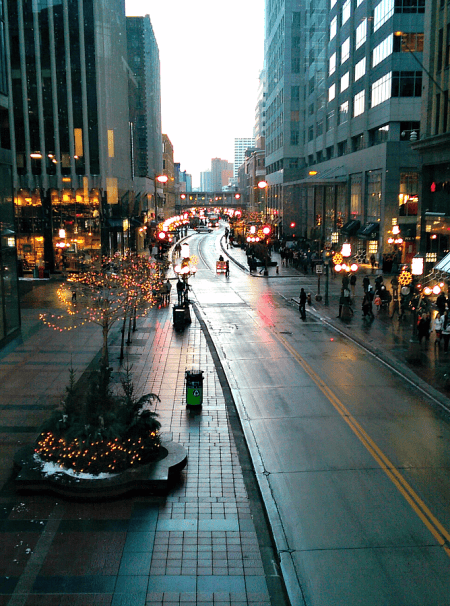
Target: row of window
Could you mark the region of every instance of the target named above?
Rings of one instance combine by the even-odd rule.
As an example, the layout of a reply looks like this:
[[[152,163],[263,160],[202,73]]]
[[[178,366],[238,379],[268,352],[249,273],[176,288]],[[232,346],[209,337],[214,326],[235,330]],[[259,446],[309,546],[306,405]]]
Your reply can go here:
[[[374,9],[373,26],[375,32],[395,14],[393,13],[420,14],[425,12],[425,0],[381,0]],[[338,21],[338,13],[333,17],[330,23],[330,41],[334,38],[337,32],[338,27],[342,26],[349,20],[351,13],[351,0],[345,0],[342,6],[340,14],[340,24]],[[367,33],[367,20],[365,19],[357,29],[361,28],[361,32],[364,28]],[[331,0],[331,8],[333,8],[337,0]],[[356,6],[360,5],[363,0],[356,0]]]

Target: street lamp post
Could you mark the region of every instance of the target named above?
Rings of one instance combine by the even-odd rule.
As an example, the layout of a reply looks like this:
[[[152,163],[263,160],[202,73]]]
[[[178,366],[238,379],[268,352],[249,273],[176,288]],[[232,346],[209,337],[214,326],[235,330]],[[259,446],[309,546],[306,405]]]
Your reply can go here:
[[[263,181],[258,182],[258,188],[262,191],[264,192],[264,220],[267,220],[267,197],[266,193],[268,185],[266,181],[262,180]]]
[[[323,252],[323,259],[325,267],[325,276],[326,280],[325,282],[325,286],[324,305],[327,306],[329,305],[329,270],[330,254],[332,254],[328,251]]]
[[[169,179],[167,175],[163,174],[156,176],[156,181],[162,185],[163,187],[167,184],[168,180]],[[158,222],[157,205],[158,194],[156,191],[155,196],[155,221]]]

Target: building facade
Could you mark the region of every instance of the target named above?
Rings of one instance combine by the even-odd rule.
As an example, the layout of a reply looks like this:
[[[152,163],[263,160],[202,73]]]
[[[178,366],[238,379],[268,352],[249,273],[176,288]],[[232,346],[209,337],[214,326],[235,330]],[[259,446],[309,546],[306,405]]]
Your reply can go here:
[[[0,176],[0,307],[0,347],[17,335],[20,329],[20,317],[18,287],[18,270],[20,274],[21,266],[17,261],[16,239],[14,215],[13,194],[11,136],[9,120],[10,94],[10,77],[7,65],[7,37],[3,35],[0,39]],[[4,0],[0,4],[0,26],[3,33],[6,29]]]
[[[211,161],[211,183],[212,191],[221,191],[223,186],[227,186],[229,181],[233,176],[233,165],[226,160],[218,158],[213,158]]]
[[[200,191],[205,192],[211,192],[213,191],[212,184],[212,175],[210,170],[208,171],[202,171],[200,174]]]
[[[426,39],[423,56],[424,68],[424,90],[422,108],[420,139],[411,145],[420,153],[421,163],[421,182],[419,211],[420,217],[420,255],[425,258],[427,270],[450,251],[450,132],[449,109],[449,83],[448,72],[450,64],[450,12],[447,4],[435,0],[426,3],[425,24]]]
[[[379,256],[397,253],[396,246],[390,243],[393,225],[399,225],[404,241],[400,251],[404,261],[416,253],[416,232],[419,185],[418,154],[411,148],[410,135],[419,129],[422,82],[422,69],[416,59],[422,59],[424,0],[405,3],[401,0],[320,0],[315,5],[285,2],[276,10],[278,2],[267,2],[267,41],[268,97],[266,115],[266,164],[269,187],[269,207],[283,211],[283,225],[295,222],[301,234],[317,246],[334,245],[350,238],[354,251],[363,257],[373,253]]]
[[[10,49],[8,59],[11,67],[12,115],[11,123],[18,252],[29,265],[43,264],[49,272],[65,266],[69,258],[86,253],[105,253],[130,247],[130,226],[135,213],[133,172],[130,152],[131,140],[129,95],[130,87],[136,89],[137,81],[127,63],[126,19],[123,0],[74,0],[70,2],[7,0],[7,20]]]
[[[132,157],[131,164],[134,194],[133,199],[134,204],[133,215],[143,224],[155,220],[155,211],[156,179],[163,171],[161,119],[160,63],[158,46],[149,16],[141,17],[127,17],[127,36],[128,62],[136,82],[130,82],[129,95],[131,142]],[[146,231],[138,230],[137,251],[144,247]]]
[[[251,138],[235,138],[234,143],[234,159],[233,178],[237,180],[238,174],[238,170],[241,165],[244,161],[245,157],[245,153],[247,150],[255,147],[255,140],[252,136]]]

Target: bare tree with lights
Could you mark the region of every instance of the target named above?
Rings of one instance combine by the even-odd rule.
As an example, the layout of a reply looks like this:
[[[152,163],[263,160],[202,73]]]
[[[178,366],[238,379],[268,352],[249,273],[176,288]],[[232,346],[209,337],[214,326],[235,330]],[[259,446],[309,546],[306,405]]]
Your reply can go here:
[[[58,290],[58,296],[66,305],[65,311],[59,315],[41,314],[40,318],[48,326],[58,331],[72,330],[89,322],[99,325],[102,330],[102,345],[101,366],[109,367],[108,337],[112,326],[121,318],[125,327],[126,321],[137,317],[138,311],[155,304],[155,293],[159,291],[162,285],[161,268],[155,263],[150,263],[147,259],[137,257],[117,257],[105,260],[99,268],[92,267],[88,272],[72,275]]]

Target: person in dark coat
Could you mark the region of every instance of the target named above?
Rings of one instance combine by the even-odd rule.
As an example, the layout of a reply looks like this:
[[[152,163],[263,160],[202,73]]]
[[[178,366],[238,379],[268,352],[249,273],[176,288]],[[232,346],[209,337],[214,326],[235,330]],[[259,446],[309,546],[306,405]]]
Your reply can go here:
[[[363,287],[364,293],[367,293],[368,289],[368,287],[370,284],[370,278],[366,275],[364,275],[363,280]]]
[[[299,299],[299,311],[301,315],[302,320],[306,321],[306,305],[307,297],[306,293],[302,287],[301,289]]]
[[[185,286],[184,282],[179,279],[178,278],[177,286],[176,284],[178,299],[178,305],[182,305],[183,303],[183,298],[185,287]]]
[[[422,340],[425,339],[425,343],[427,344],[429,340],[430,334],[431,319],[429,313],[425,313],[421,315],[421,316],[418,322],[417,329],[419,342],[422,343]]]
[[[445,312],[447,302],[445,292],[441,291],[436,300],[436,305],[438,309],[440,315],[443,316]]]

